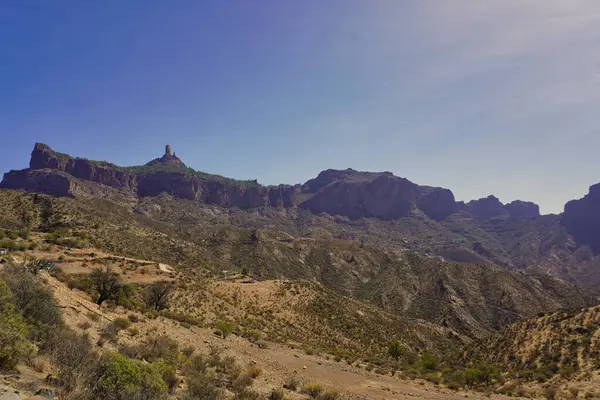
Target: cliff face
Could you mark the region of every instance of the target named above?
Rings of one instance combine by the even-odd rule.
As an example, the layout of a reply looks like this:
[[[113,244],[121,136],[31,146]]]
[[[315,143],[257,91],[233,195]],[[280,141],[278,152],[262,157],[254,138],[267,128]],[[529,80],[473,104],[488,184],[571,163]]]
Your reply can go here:
[[[170,153],[170,147],[161,158],[157,158],[145,166],[149,168],[121,168],[113,164],[72,157],[57,153],[44,144],[37,143],[31,155],[30,168],[22,171],[12,171],[4,175],[1,187],[48,193],[57,196],[72,196],[76,191],[77,182],[70,180],[70,176],[85,181],[90,181],[114,188],[127,190],[138,196],[154,196],[164,192],[176,197],[227,207],[254,208],[263,206],[290,207],[296,205],[297,188],[283,185],[274,187],[255,185],[248,186],[237,182],[191,173],[178,157]]]
[[[442,219],[457,211],[454,196],[450,190],[439,188],[421,187],[404,178],[399,178],[388,172],[378,173],[359,172],[350,169],[342,171],[334,170],[324,171],[316,178],[307,182],[303,187],[303,191],[314,195],[298,206],[314,213],[323,213],[343,215],[353,219],[365,217],[375,217],[380,219],[389,220],[409,216],[414,211],[420,210],[431,218],[438,220]]]
[[[501,203],[499,199],[492,195],[491,195],[486,198],[471,201],[465,204],[460,204],[459,208],[478,218],[489,220],[513,218],[518,219],[523,219],[540,217],[539,206],[533,203],[517,200],[505,205]]]
[[[452,192],[448,189],[424,186],[420,186],[406,179],[395,176],[389,172],[374,173],[351,170],[326,170],[303,185],[262,186],[255,182],[242,182],[197,172],[189,168],[166,146],[164,155],[151,161],[144,166],[123,168],[110,163],[71,157],[54,151],[46,145],[37,142],[32,152],[29,169],[22,171],[12,171],[6,174],[0,187],[17,188],[48,193],[59,196],[73,195],[82,182],[93,182],[128,192],[136,197],[155,196],[164,192],[176,197],[224,207],[235,207],[246,209],[266,206],[289,208],[297,206],[315,213],[325,213],[344,216],[354,219],[369,217],[390,220],[409,216],[415,213],[440,221],[461,210],[481,219],[532,218],[540,215],[536,204],[517,201],[504,206],[495,196],[466,203],[457,203]],[[75,178],[79,181],[70,181],[69,177]]]
[[[136,176],[119,169],[117,166],[107,163],[99,163],[80,158],[74,158],[54,152],[53,150],[44,144],[36,143],[30,159],[30,169],[34,170],[47,169],[63,171],[77,178],[94,182],[117,188],[136,190]]]
[[[600,235],[597,233],[600,232],[600,183],[590,187],[588,194],[581,199],[568,202],[565,207],[562,223],[579,244],[589,245],[595,253],[600,253]]]

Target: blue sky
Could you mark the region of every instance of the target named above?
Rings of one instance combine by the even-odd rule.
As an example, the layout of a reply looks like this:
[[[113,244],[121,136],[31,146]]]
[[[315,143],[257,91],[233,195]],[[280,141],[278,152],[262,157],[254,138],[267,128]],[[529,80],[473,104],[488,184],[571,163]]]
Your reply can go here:
[[[66,153],[128,165],[140,164],[161,155],[167,142],[188,165],[200,170],[241,179],[254,178],[265,184],[305,182],[326,168],[348,168],[376,171],[388,170],[418,183],[451,188],[460,201],[494,194],[505,202],[517,199],[536,201],[545,213],[561,212],[565,201],[583,196],[591,184],[600,182],[600,3],[596,0],[487,0],[406,0],[200,1],[110,0],[99,2],[72,0],[5,0],[0,3],[0,172],[26,167],[33,144],[38,140]]]

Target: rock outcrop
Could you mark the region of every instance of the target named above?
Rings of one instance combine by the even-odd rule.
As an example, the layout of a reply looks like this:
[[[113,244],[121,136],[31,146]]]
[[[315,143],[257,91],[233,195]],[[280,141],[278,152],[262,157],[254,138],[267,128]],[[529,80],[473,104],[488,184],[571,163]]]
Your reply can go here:
[[[320,173],[318,177],[307,182],[302,188],[303,192],[313,195],[298,206],[314,213],[327,213],[333,215],[342,215],[354,219],[366,217],[373,217],[385,220],[395,219],[409,216],[414,211],[419,210],[434,219],[440,220],[457,211],[455,199],[451,191],[447,189],[427,187],[421,187],[404,178],[397,177],[389,172],[375,173],[355,171],[351,169],[345,170],[327,170]]]
[[[176,154],[172,152],[170,145],[165,145],[165,154],[161,157],[153,160],[147,163],[146,166],[174,166],[178,167],[187,168],[186,166]]]
[[[568,202],[565,206],[562,222],[569,232],[574,238],[578,244],[589,245],[596,254],[600,253],[600,219],[600,183],[590,187],[588,194],[581,199]]]
[[[291,207],[296,205],[299,188],[283,185],[271,187],[262,186],[255,182],[243,182],[195,172],[187,167],[171,150],[170,145],[166,147],[164,155],[141,167],[119,167],[113,164],[72,157],[54,151],[46,145],[37,142],[31,155],[30,168],[25,170],[6,173],[0,187],[47,193],[57,196],[72,196],[77,193],[80,185],[77,180],[93,182],[121,190],[126,190],[137,196],[154,196],[164,192],[176,197],[227,207],[254,208],[265,206],[282,207]]]
[[[539,216],[539,207],[532,203],[517,201],[504,205],[494,196],[466,203],[456,202],[452,192],[448,189],[418,185],[404,178],[398,177],[389,172],[374,173],[357,171],[352,169],[340,170],[328,169],[302,185],[263,186],[254,181],[238,181],[195,171],[185,165],[167,144],[164,155],[142,166],[130,167],[120,167],[108,162],[93,161],[56,152],[46,145],[37,142],[31,155],[30,168],[22,171],[12,171],[6,174],[0,187],[15,188],[48,193],[58,196],[70,196],[81,192],[82,182],[92,182],[127,192],[134,196],[145,197],[166,193],[175,197],[225,207],[235,207],[246,209],[266,206],[287,208],[298,207],[317,213],[346,216],[352,219],[370,217],[389,220],[424,214],[438,222],[461,210],[481,219],[532,218]],[[95,190],[86,186],[86,193]]]
[[[491,195],[486,198],[471,201],[465,204],[461,202],[458,206],[460,210],[464,211],[478,218],[488,220],[505,219],[510,218],[521,219],[534,218],[540,216],[539,206],[531,202],[526,202],[518,200],[505,205],[495,196]]]
[[[505,208],[509,213],[512,218],[526,219],[540,217],[540,210],[538,205],[532,202],[527,202],[516,200],[506,205]]]

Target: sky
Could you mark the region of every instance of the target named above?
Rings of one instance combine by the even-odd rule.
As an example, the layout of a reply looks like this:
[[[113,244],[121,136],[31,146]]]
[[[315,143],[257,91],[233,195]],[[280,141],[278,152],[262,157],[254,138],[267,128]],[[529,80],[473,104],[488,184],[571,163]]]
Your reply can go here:
[[[126,165],[139,165],[162,155],[167,142],[186,164],[198,170],[240,179],[257,179],[262,184],[301,183],[330,168],[392,172],[419,184],[450,188],[459,201],[495,195],[505,202],[518,199],[537,202],[543,213],[560,213],[568,200],[582,197],[600,177],[600,2],[596,0],[399,0],[208,1],[186,0],[108,0],[100,2],[72,0],[2,0],[0,10],[0,172],[27,167],[34,142],[45,142],[59,152]]]

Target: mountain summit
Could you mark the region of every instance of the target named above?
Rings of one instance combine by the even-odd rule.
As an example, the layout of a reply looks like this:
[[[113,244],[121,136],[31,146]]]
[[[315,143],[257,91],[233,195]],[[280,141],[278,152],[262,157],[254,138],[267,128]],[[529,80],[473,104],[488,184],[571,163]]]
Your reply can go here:
[[[167,144],[165,147],[165,152],[163,156],[155,159],[147,163],[146,166],[168,165],[179,166],[184,168],[188,168],[187,167],[176,154],[172,151],[171,146]]]

